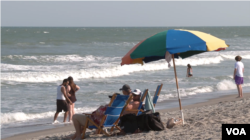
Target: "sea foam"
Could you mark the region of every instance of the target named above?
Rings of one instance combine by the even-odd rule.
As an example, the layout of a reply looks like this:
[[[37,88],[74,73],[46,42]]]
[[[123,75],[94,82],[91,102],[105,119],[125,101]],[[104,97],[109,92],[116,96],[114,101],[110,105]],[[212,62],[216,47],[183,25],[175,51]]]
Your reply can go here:
[[[81,64],[72,66],[67,66],[66,64],[61,66],[51,65],[53,66],[46,66],[21,65],[3,64],[2,71],[14,70],[12,71],[19,70],[30,70],[27,72],[23,71],[22,73],[17,72],[9,73],[2,73],[2,80],[6,81],[29,82],[54,82],[62,79],[66,76],[70,75],[76,77],[75,81],[85,78],[85,79],[92,78],[97,78],[116,77],[131,74],[135,72],[146,71],[155,71],[160,70],[169,69],[167,62],[165,60],[161,60],[156,62],[148,63],[143,66],[139,64],[127,65],[120,66],[118,61],[110,63],[107,62],[97,63],[100,59],[103,61],[113,61],[118,58],[108,58],[88,56],[86,57],[72,56],[68,56],[69,58],[72,57],[76,58],[75,61],[79,60],[80,61],[92,61],[91,63],[82,65]],[[220,56],[215,57],[208,57],[197,59],[196,57],[192,58],[182,59],[176,59],[176,66],[185,66],[190,63],[195,66],[199,65],[203,65],[216,63],[220,63],[224,59]],[[29,59],[39,59],[37,58],[29,57]]]
[[[232,81],[234,80],[224,80],[220,82],[217,84],[217,89],[220,90],[225,90],[236,89],[236,86],[234,82]]]

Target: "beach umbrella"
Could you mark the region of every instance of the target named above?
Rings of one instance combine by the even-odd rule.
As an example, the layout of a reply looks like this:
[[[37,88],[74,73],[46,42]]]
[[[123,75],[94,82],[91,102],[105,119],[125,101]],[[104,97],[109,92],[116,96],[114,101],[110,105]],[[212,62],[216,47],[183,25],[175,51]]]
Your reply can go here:
[[[180,110],[182,119],[184,125],[184,118],[182,110],[180,94],[174,58],[180,58],[178,57],[185,58],[201,53],[211,51],[216,51],[225,50],[229,45],[226,44],[225,41],[209,34],[203,32],[191,30],[177,29],[165,30],[167,31],[160,32],[152,36],[141,41],[132,48],[122,59],[121,65],[128,64],[133,64],[137,63],[142,64],[154,61],[161,59],[165,59],[169,63],[172,58],[173,62],[175,75],[177,92],[178,96]]]

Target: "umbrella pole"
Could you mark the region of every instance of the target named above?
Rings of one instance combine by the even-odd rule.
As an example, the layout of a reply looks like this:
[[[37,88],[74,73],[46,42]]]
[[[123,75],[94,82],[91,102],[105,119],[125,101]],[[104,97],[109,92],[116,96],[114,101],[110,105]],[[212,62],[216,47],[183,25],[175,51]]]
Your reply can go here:
[[[177,91],[179,103],[180,110],[182,119],[182,123],[184,126],[184,116],[182,110],[181,101],[179,93],[179,89],[177,76],[175,63],[174,54],[172,54],[173,63],[174,67],[175,76],[176,82]]]

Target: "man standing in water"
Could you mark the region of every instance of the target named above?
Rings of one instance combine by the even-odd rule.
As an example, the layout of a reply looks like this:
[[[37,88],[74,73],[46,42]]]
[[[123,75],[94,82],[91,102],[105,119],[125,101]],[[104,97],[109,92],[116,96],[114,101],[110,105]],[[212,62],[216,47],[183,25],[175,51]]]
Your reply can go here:
[[[66,94],[66,88],[65,88],[69,83],[68,79],[64,79],[62,84],[57,87],[57,110],[54,116],[54,122],[55,122],[57,118],[59,113],[63,110],[64,110],[65,114],[64,113],[64,118],[63,122],[66,122],[66,120],[68,113],[69,110],[68,103],[67,104],[66,99],[69,103],[70,104],[72,104],[72,102],[71,102]]]
[[[244,68],[244,64],[241,62],[240,62],[242,58],[240,56],[236,56],[235,58],[236,62],[235,64],[234,75],[233,75],[235,82],[236,83],[239,95],[238,97],[243,97],[242,92],[242,86],[241,86],[243,83],[243,78]]]

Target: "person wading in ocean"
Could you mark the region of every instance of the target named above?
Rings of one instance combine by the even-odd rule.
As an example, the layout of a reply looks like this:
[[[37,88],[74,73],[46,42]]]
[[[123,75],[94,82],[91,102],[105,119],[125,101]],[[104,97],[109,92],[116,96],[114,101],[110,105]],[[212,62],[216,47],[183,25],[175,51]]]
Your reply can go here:
[[[187,72],[186,77],[192,77],[193,76],[192,72],[192,68],[190,64],[187,65],[188,69],[187,67]]]

